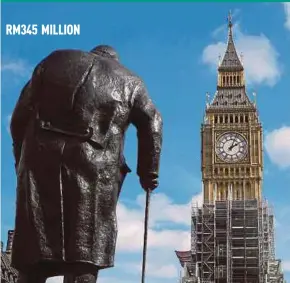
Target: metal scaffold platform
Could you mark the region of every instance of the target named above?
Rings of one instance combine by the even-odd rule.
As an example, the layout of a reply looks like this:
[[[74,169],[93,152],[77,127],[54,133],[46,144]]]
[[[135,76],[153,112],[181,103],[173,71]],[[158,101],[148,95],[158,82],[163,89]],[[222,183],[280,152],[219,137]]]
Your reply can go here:
[[[216,283],[284,283],[283,275],[280,265],[280,261],[275,259],[274,240],[274,227],[273,214],[271,209],[266,201],[248,200],[225,200],[212,203],[204,204],[200,207],[197,205],[193,204],[192,209],[192,231],[191,252],[183,252],[183,260],[180,251],[176,253],[179,259],[184,262],[184,268],[186,268],[182,281],[183,282]]]

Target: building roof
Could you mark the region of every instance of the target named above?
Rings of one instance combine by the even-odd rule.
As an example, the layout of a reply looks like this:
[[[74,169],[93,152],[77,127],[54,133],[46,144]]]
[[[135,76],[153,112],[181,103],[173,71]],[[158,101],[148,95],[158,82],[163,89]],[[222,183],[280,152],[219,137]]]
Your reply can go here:
[[[12,267],[11,266],[10,259],[7,253],[3,252],[1,252],[1,280],[5,280],[7,282],[15,282],[16,279],[18,274],[17,270]]]
[[[210,108],[214,109],[219,108],[248,108],[253,109],[254,105],[250,100],[246,92],[245,87],[240,87],[242,88],[219,88],[216,92],[214,96],[210,105]]]
[[[179,260],[182,267],[184,267],[184,263],[189,262],[187,263],[191,263],[191,252],[190,250],[188,251],[175,251],[176,254]]]
[[[9,250],[10,246],[11,237],[9,239],[8,237],[8,242],[7,244],[6,251],[3,250],[3,242],[1,242],[1,282],[5,281],[5,282],[9,283],[13,283],[16,282],[18,274],[18,272],[15,268],[11,267],[10,253],[11,251]],[[14,236],[13,235],[13,231],[9,231],[10,236]]]
[[[237,53],[233,39],[233,34],[232,27],[233,27],[231,14],[229,14],[228,19],[228,35],[227,48],[221,63],[218,69],[220,71],[240,71],[244,70],[243,66]]]

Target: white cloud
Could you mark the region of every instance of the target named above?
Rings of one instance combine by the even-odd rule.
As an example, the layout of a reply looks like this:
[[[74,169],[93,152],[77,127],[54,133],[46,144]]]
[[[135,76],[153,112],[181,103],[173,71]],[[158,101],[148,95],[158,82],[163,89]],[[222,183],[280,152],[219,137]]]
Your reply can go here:
[[[190,249],[190,228],[191,202],[202,204],[202,194],[200,193],[194,196],[191,201],[185,204],[176,204],[164,194],[158,193],[154,193],[151,200],[148,239],[148,257],[146,265],[146,271],[148,276],[152,278],[160,278],[169,279],[178,277],[178,260],[174,254],[174,250],[186,250]],[[144,213],[145,195],[138,195],[136,202],[137,207],[133,209],[128,207],[122,203],[119,204],[117,210],[118,214],[119,232],[117,246],[117,252],[126,254],[134,252],[141,253],[143,246],[144,218]],[[136,275],[140,274],[142,264],[137,262],[127,262],[121,265],[125,271]],[[181,226],[181,228],[176,229],[176,225]]]
[[[265,148],[272,162],[279,166],[279,167],[284,168],[290,167],[290,128],[289,126],[285,126],[278,129],[276,129],[266,134],[265,143]]]
[[[46,283],[63,283],[63,277],[61,276],[54,276],[56,277],[51,277],[46,280]]]
[[[290,246],[290,225],[289,220],[290,206],[286,204],[287,205],[276,205],[275,208],[275,247],[276,257],[282,259],[282,264],[284,271],[290,271],[289,260],[289,250],[284,248]]]
[[[150,263],[152,264],[148,265],[148,275],[159,278],[175,278],[178,276],[178,272],[176,266],[172,264],[158,266],[158,265]]]
[[[282,262],[283,271],[286,272],[290,272],[290,261],[286,261]]]
[[[188,249],[190,244],[190,220],[191,202],[186,204],[174,204],[166,195],[157,193],[152,195],[151,205],[150,206],[149,215],[148,248],[161,248]],[[144,204],[145,202],[144,195],[139,195],[136,200],[137,208],[129,208],[122,203],[119,204],[117,209],[118,215],[119,234],[117,244],[118,250],[122,251],[131,252],[142,250],[143,241],[144,221]],[[185,226],[185,229],[174,229],[162,228],[164,224],[169,225],[175,224]],[[195,200],[201,201],[201,193],[192,198]]]
[[[283,3],[285,13],[286,19],[285,23],[285,27],[290,30],[290,3]]]
[[[2,59],[1,69],[1,73],[4,75],[2,85],[11,84],[11,82],[15,84],[16,83],[22,82],[23,79],[27,79],[31,76],[33,69],[33,67],[26,61],[21,59],[11,58],[13,59],[4,56]]]
[[[146,275],[153,278],[161,278],[166,279],[177,278],[178,276],[178,271],[176,265],[173,264],[167,261],[166,260],[163,255],[161,258],[162,263],[160,263],[160,256],[155,257],[155,259],[151,255],[150,259],[147,260],[146,265]],[[141,274],[142,268],[142,263],[136,264],[138,263],[133,262],[131,263],[127,263],[122,265],[122,266],[128,274],[135,274],[133,275]],[[164,259],[166,262],[166,264],[164,264]]]
[[[10,126],[11,120],[12,115],[8,115],[6,119],[7,120],[7,124],[6,129],[9,135],[11,134],[10,130]]]
[[[24,60],[20,59],[14,59],[10,60],[4,59],[2,63],[1,70],[3,72],[10,72],[14,74],[22,76],[26,76],[31,70],[31,66]]]
[[[235,42],[236,48],[238,53],[243,52],[243,62],[245,69],[247,83],[255,85],[260,84],[265,84],[271,86],[275,85],[280,78],[281,72],[278,61],[278,54],[271,42],[265,35],[249,35],[242,32],[241,31],[237,23],[234,28]],[[218,63],[218,57],[223,56],[226,49],[226,42],[221,41],[210,44],[204,48],[202,56],[203,62],[216,70]],[[215,37],[228,29],[224,26],[218,28],[213,32],[213,36]]]

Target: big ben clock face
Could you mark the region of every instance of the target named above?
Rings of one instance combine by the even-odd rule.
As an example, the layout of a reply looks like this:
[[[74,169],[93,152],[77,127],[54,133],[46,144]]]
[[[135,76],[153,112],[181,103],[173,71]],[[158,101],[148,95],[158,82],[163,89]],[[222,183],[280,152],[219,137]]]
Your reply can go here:
[[[216,153],[218,157],[222,160],[226,162],[237,162],[242,160],[246,157],[248,150],[248,144],[246,138],[240,134],[236,132],[229,132],[224,134],[223,134],[219,137],[218,138],[216,144]]]

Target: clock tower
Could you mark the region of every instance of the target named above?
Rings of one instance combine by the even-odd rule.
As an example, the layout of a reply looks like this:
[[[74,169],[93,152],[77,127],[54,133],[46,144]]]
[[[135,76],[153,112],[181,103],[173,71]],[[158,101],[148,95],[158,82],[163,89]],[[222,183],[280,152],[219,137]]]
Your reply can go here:
[[[262,173],[263,169],[262,128],[257,111],[255,98],[251,102],[246,91],[244,68],[242,62],[237,54],[233,39],[232,22],[231,15],[228,16],[228,38],[225,55],[220,62],[218,68],[217,90],[210,101],[208,94],[204,118],[201,128],[201,164],[203,188],[203,204],[193,203],[191,214],[191,249],[187,251],[175,251],[183,269],[182,283],[284,283],[281,261],[275,257],[274,217],[270,204],[262,197]]]
[[[255,101],[251,102],[246,92],[244,68],[236,50],[233,39],[232,22],[231,15],[229,15],[228,22],[228,39],[226,52],[218,67],[217,89],[212,101],[207,101],[204,120],[201,128],[202,152],[202,177],[204,192],[204,202],[209,203],[219,200],[261,200],[261,195],[263,162],[262,157],[263,153],[262,144],[262,127],[259,119]]]

